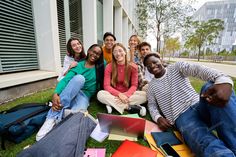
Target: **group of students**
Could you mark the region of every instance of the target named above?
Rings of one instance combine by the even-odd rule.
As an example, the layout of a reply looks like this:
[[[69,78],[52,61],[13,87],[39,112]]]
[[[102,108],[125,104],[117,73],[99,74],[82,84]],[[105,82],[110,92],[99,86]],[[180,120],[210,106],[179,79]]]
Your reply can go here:
[[[53,97],[53,103],[52,107],[49,111],[45,122],[35,137],[37,141],[46,135],[53,127],[57,122],[61,120],[66,109],[77,110],[87,110],[90,98],[97,93],[97,98],[101,103],[106,105],[107,112],[111,113],[113,108],[122,114],[126,110],[129,112],[137,112],[142,116],[146,116],[146,108],[141,105],[148,101],[147,106],[152,118],[163,131],[175,128],[180,131],[186,143],[197,156],[236,156],[236,97],[233,88],[233,82],[230,77],[216,70],[197,64],[192,64],[184,62],[179,62],[165,66],[158,53],[151,53],[151,45],[146,42],[140,42],[138,35],[132,35],[129,40],[129,51],[120,43],[116,43],[116,38],[112,33],[106,32],[103,37],[104,43],[103,47],[97,44],[91,45],[87,52],[87,56],[85,55],[82,43],[77,38],[71,38],[67,44],[67,55],[65,59],[63,71],[58,80],[60,80],[56,87]],[[208,81],[202,88],[200,95],[193,89],[188,78],[189,76],[196,77]],[[217,130],[217,136],[212,133],[212,129]]]

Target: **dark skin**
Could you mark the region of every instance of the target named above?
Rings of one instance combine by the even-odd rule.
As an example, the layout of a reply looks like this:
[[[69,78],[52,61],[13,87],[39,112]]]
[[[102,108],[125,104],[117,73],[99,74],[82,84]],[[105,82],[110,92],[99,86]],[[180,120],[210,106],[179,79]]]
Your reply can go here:
[[[92,68],[94,67],[96,62],[99,58],[102,53],[102,49],[101,51],[100,47],[93,47],[92,50],[88,50],[88,58],[85,63],[85,67],[88,68]],[[60,102],[60,97],[56,92],[53,96],[52,101],[53,102],[52,109],[54,111],[60,111],[63,107],[63,106]]]
[[[229,100],[232,93],[232,85],[228,83],[222,83],[220,84],[214,84],[204,93],[200,96],[203,98],[211,105],[218,107],[225,107],[227,104]],[[154,78],[159,78],[163,76],[164,75],[166,71],[162,63],[161,59],[155,56],[150,56],[146,61],[146,66],[150,73],[154,75],[156,77]],[[171,126],[170,121],[162,117],[160,117],[159,119],[158,117],[157,123],[161,130],[167,130],[167,129],[172,127],[172,124]]]

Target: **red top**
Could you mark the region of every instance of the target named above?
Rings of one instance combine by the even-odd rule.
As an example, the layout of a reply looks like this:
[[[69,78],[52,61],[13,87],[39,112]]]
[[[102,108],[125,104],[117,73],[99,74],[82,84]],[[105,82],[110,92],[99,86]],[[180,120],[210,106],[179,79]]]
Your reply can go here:
[[[120,94],[118,93],[123,93],[128,97],[130,97],[136,90],[138,86],[138,74],[137,65],[133,63],[131,63],[132,67],[130,77],[130,87],[128,87],[128,88],[124,86],[125,72],[125,65],[121,65],[117,64],[118,77],[118,81],[116,85],[116,87],[111,86],[111,77],[112,69],[112,65],[111,63],[107,65],[105,69],[104,82],[104,89],[112,94],[112,95],[117,96]]]

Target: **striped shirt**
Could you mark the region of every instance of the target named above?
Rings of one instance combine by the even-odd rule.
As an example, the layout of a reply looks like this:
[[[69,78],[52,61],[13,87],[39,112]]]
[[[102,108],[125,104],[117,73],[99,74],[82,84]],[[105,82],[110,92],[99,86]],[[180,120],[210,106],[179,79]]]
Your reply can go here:
[[[191,76],[196,77],[206,81],[212,81],[216,84],[223,83],[229,83],[233,85],[232,81],[229,77],[218,71],[198,64],[192,64],[184,62],[178,62],[168,66],[164,75],[160,78],[153,78],[149,85],[147,93],[148,104],[148,108],[153,120],[156,122],[158,118],[163,116],[170,121],[172,126],[181,113],[185,112],[189,107],[199,101],[199,94],[195,91],[191,85],[189,79],[186,77]]]

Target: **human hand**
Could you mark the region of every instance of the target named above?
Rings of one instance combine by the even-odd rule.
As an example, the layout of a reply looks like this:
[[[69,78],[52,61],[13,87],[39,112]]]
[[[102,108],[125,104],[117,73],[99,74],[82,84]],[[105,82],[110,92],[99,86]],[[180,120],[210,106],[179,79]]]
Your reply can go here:
[[[201,97],[206,99],[206,101],[210,104],[218,107],[222,107],[226,106],[229,100],[232,93],[232,85],[228,83],[224,83],[220,84],[215,84],[209,88],[206,92],[201,95]]]
[[[59,95],[55,93],[53,96],[52,102],[53,102],[52,106],[52,110],[54,111],[58,111],[61,110],[62,106],[60,103],[60,96]]]
[[[70,68],[76,67],[78,63],[79,62],[73,61],[70,66]]]
[[[123,93],[119,93],[118,97],[121,101],[122,103],[127,104],[129,103],[129,101],[128,97],[124,94]]]
[[[171,126],[170,121],[162,117],[159,117],[157,121],[157,124],[162,131],[168,130],[167,129],[172,127],[172,124]]]

